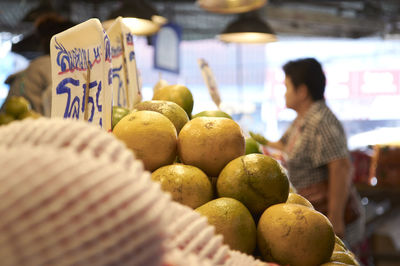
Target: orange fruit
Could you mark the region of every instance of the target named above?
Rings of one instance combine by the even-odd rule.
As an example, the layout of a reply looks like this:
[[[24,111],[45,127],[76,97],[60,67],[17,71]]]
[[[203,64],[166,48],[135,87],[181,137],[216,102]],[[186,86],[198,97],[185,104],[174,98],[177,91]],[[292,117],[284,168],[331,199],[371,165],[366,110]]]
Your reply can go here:
[[[5,125],[15,120],[16,119],[12,116],[8,114],[4,113],[0,113],[0,125]]]
[[[339,262],[350,265],[359,265],[359,264],[355,259],[349,252],[343,251],[334,251],[331,256],[331,262]]]
[[[135,154],[137,158],[143,161],[145,169],[149,171],[153,171],[162,166],[174,163],[177,153],[177,135],[175,127],[169,119],[163,115],[159,113],[151,111],[137,111],[129,114],[122,118],[115,126],[112,133],[119,139],[123,141]]]
[[[199,117],[189,121],[181,130],[178,137],[178,151],[179,157],[184,164],[192,165],[197,167],[204,171],[209,177],[216,177],[227,163],[236,158],[244,154],[245,150],[245,138],[239,125],[231,119],[219,117]]]
[[[288,196],[288,198],[286,202],[287,203],[299,204],[310,208],[313,209],[314,209],[313,205],[305,198],[302,196],[296,193],[292,193],[290,192]]]
[[[198,168],[193,166],[180,164],[174,164],[172,165],[167,165],[157,169],[152,174],[152,179],[160,183],[162,190],[168,192],[172,195],[172,199],[180,203],[188,206],[192,208],[196,208],[213,199],[213,191],[211,182],[205,173]]]
[[[274,205],[268,208],[262,215],[259,221],[257,229],[257,243],[263,257],[266,261],[271,261],[276,262],[282,265],[301,266],[320,265],[329,261],[335,244],[335,235],[332,226],[327,217],[322,214],[303,205],[282,203]]]
[[[194,210],[206,217],[207,217],[208,223],[214,226],[217,234],[221,234],[224,238],[223,240],[231,249],[240,251],[251,255],[255,249],[256,243],[256,225],[248,209],[240,202],[231,198],[218,198],[207,203]]]
[[[256,217],[262,214],[266,208],[274,204],[286,202],[289,191],[289,182],[286,174],[281,166],[277,161],[270,157],[262,154],[252,154],[241,156],[229,162],[219,174],[217,182],[217,189],[219,197],[229,197],[234,198],[242,202],[250,211]]]
[[[190,118],[194,103],[192,94],[191,92],[186,86],[178,84],[174,84],[176,85],[170,85],[164,86],[154,91],[153,97],[152,100],[162,100],[171,101],[177,104],[183,108],[186,112],[189,118]]]
[[[112,130],[118,122],[125,116],[130,113],[130,110],[128,108],[117,106],[113,106],[112,111]]]
[[[208,117],[223,117],[231,119],[233,119],[230,115],[225,112],[224,112],[220,110],[207,110],[198,113],[192,116],[192,118],[201,117],[205,116]]]
[[[245,140],[246,147],[245,154],[257,153],[261,153],[259,154],[263,153],[261,152],[259,143],[252,138],[251,137],[247,137]]]
[[[176,129],[178,134],[183,126],[190,120],[187,114],[184,109],[177,104],[173,102],[169,101],[157,100],[152,100],[150,101],[144,101],[139,103],[134,106],[134,109],[139,110],[146,110],[158,112],[166,116],[174,125]]]
[[[31,109],[30,103],[23,97],[21,96],[11,96],[5,103],[5,112],[10,115],[14,117],[14,118],[18,118],[18,116],[26,112]]]

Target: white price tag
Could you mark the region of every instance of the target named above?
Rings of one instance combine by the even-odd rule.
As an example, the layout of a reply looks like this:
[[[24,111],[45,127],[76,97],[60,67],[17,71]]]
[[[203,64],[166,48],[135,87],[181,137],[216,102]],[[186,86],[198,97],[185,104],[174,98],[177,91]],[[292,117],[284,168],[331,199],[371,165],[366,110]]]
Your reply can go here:
[[[198,59],[198,63],[201,70],[202,75],[210,94],[213,101],[217,106],[219,108],[221,101],[220,95],[218,89],[214,76],[210,68],[207,63],[204,59]]]
[[[51,117],[61,117],[87,121],[94,123],[107,130],[111,130],[112,100],[112,79],[111,48],[110,41],[107,35],[103,30],[101,23],[98,19],[91,19],[53,36],[50,43],[51,47],[52,87],[52,100]]]
[[[122,17],[118,17],[107,31],[107,35],[109,36],[111,44],[113,72],[112,74],[113,80],[113,105],[125,107],[132,110],[135,104],[141,101],[142,97],[138,81],[138,77],[133,39],[133,35],[128,27],[126,26]]]

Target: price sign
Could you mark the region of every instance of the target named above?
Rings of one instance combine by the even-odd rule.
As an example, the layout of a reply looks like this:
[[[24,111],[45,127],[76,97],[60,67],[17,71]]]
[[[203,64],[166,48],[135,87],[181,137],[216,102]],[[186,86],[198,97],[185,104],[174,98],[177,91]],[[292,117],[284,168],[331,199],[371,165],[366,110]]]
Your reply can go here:
[[[84,120],[94,123],[107,130],[111,130],[112,98],[112,79],[111,48],[110,41],[107,35],[103,30],[101,23],[98,19],[91,19],[53,36],[50,43],[51,47],[52,89],[52,100],[51,117],[61,117],[79,120]]]
[[[134,104],[140,102],[142,98],[138,80],[137,67],[136,63],[133,36],[130,30],[126,25],[122,17],[118,17],[108,29],[106,34],[109,36],[111,44],[112,62],[113,94],[113,105],[125,107],[129,109],[133,109]]]
[[[198,59],[198,63],[201,70],[202,75],[210,94],[213,101],[217,106],[219,108],[221,101],[220,95],[218,89],[214,76],[210,68],[207,63],[204,59]]]

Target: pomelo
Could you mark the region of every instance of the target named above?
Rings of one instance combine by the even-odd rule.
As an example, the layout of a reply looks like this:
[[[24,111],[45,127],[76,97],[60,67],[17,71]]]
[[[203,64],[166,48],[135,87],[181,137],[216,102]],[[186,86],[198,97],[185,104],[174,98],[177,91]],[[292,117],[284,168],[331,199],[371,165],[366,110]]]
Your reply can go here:
[[[178,151],[179,157],[184,164],[192,165],[197,167],[204,171],[210,177],[216,177],[227,163],[245,153],[245,139],[242,131],[239,125],[231,119],[219,117],[199,117],[189,121],[181,130],[178,137]]]
[[[192,116],[192,118],[201,117],[223,117],[231,119],[233,119],[230,115],[223,111],[219,110],[207,110],[198,113]]]
[[[289,193],[288,198],[286,202],[287,203],[299,204],[310,208],[313,209],[314,209],[313,205],[305,198],[302,196],[296,193]]]
[[[192,94],[191,92],[186,86],[178,84],[174,84],[176,85],[170,85],[164,86],[154,91],[153,95],[152,100],[163,100],[170,101],[174,102],[183,108],[186,112],[190,119],[194,103]]]
[[[161,100],[151,100],[149,101],[144,101],[139,103],[134,106],[134,109],[139,110],[145,110],[158,112],[166,116],[174,125],[176,129],[178,134],[183,126],[190,120],[187,114],[184,109],[174,102]]]
[[[162,190],[168,192],[172,195],[172,199],[191,208],[196,208],[204,204],[213,199],[213,191],[211,182],[205,173],[198,168],[193,166],[181,164],[175,164],[171,165],[167,165],[157,169],[152,174],[152,179],[160,183]]]
[[[135,154],[137,158],[143,161],[145,169],[149,171],[153,171],[162,166],[173,163],[177,155],[177,135],[175,127],[167,117],[157,112],[151,111],[137,111],[129,114],[124,117],[118,122],[114,128],[113,133],[116,137],[124,142]]]
[[[217,185],[217,189],[219,197],[229,197],[234,198],[242,202],[250,211],[255,217],[259,217],[270,205],[286,202],[289,191],[289,183],[287,175],[279,163],[274,159],[266,155],[260,154],[248,154],[237,158],[231,161],[226,165],[218,176]]]
[[[213,225],[216,229],[216,233],[224,236],[224,243],[228,245],[231,249],[240,251],[251,255],[256,245],[256,225],[248,209],[240,202],[231,198],[218,198],[203,205],[196,209],[197,212],[206,217],[207,217],[209,224]]]
[[[335,244],[335,235],[331,224],[327,217],[322,214],[303,205],[282,203],[274,205],[268,208],[262,215],[259,221],[257,229],[257,243],[263,257],[266,261],[271,261],[276,262],[282,265],[303,266],[320,265],[329,261]]]

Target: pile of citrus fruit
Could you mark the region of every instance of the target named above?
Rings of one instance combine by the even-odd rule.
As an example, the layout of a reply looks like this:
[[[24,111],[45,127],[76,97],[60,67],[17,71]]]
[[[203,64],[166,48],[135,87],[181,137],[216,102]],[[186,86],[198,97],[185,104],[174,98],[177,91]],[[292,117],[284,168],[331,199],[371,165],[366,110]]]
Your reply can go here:
[[[333,265],[359,265],[353,255],[334,233],[331,223],[324,215],[316,211],[308,200],[297,194],[291,189],[287,174],[278,161],[261,153],[260,148],[254,140],[245,136],[240,126],[227,114],[219,110],[215,111],[208,110],[192,116],[193,98],[189,88],[175,84],[158,88],[155,92],[152,100],[136,104],[133,110],[115,110],[113,134],[125,143],[143,163],[145,169],[151,172],[153,181],[160,183],[162,189],[171,194],[172,199],[190,207],[207,218],[209,223],[215,227],[216,233],[223,235],[225,243],[231,248],[254,256],[265,261],[294,266]]]
[[[4,104],[4,111],[6,112],[0,113],[0,126],[3,125],[7,124],[15,120],[22,120],[26,118],[33,118],[33,119],[41,117],[41,115],[33,110],[32,111],[31,106],[29,102],[22,96],[11,96]]]

